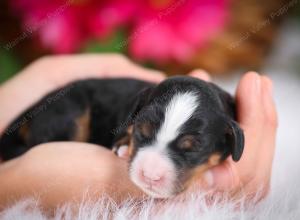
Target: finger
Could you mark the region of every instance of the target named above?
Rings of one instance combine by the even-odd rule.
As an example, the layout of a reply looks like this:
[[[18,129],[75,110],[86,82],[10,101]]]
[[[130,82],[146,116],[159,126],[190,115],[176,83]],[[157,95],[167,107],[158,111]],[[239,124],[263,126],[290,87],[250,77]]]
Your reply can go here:
[[[61,82],[62,81],[66,83],[77,80],[89,78],[113,78],[128,77],[143,80],[149,81],[157,83],[166,78],[163,72],[156,70],[147,69],[140,66],[130,61],[129,59],[122,55],[116,54],[81,54],[79,55],[64,55],[58,56],[54,58],[57,65],[62,67],[63,69],[58,68],[60,73],[58,77],[58,81]],[[60,74],[63,72],[65,74]]]
[[[108,59],[106,63],[107,63],[106,68],[102,70],[105,75],[106,73],[106,77],[116,78],[123,77],[127,77],[158,83],[165,79],[167,77],[166,76],[162,71],[156,70],[151,69],[143,67],[133,62],[126,57],[122,55],[117,55],[115,54],[110,57],[106,57],[104,58]]]
[[[262,126],[263,113],[262,112],[263,108],[262,103],[262,80],[260,76],[255,72],[247,72],[242,78],[239,83],[236,94],[237,111],[237,115],[239,123],[245,128],[250,129],[257,131],[257,128]]]
[[[128,77],[151,82],[158,83],[162,81],[166,78],[166,76],[163,72],[156,70],[147,69],[136,65],[132,64],[125,70],[121,71],[117,74],[116,73],[109,75],[112,77],[120,77],[121,74],[124,77]]]
[[[263,123],[261,120],[263,114],[261,113],[262,109],[261,86],[261,77],[257,73],[253,72],[249,72],[242,77],[238,86],[237,91],[236,97],[237,101],[237,107],[238,119],[244,131],[245,139],[245,145],[243,154],[241,160],[238,162],[243,164],[244,163],[249,164],[254,163],[256,158],[253,152],[256,152],[255,146],[261,144],[257,141],[252,141],[255,139],[260,140],[260,137],[257,137],[257,131],[259,135],[262,133]],[[209,170],[205,175],[206,181],[209,187],[221,190],[229,190],[232,188],[237,187],[240,177],[236,167],[238,165],[228,158],[224,163]],[[248,174],[250,170],[246,169],[244,173]]]
[[[227,159],[224,163],[211,169],[204,174],[204,178],[207,188],[221,190],[226,190],[238,189],[242,186],[248,185],[246,190],[250,191],[254,189],[258,189],[261,186],[267,186],[270,179],[272,163],[274,153],[275,139],[277,123],[277,116],[274,102],[272,98],[272,81],[266,76],[261,77],[256,73],[251,72],[246,74],[242,79],[237,90],[238,108],[241,123],[243,123],[246,143],[244,152],[242,158],[238,163],[234,163],[231,159]]]
[[[235,188],[239,185],[240,185],[240,181],[239,176],[235,167],[235,165],[230,158],[219,165],[212,168],[205,172],[203,176],[204,180],[204,188],[208,189],[229,191]]]
[[[210,82],[211,80],[211,78],[209,74],[207,74],[209,73],[201,69],[196,69],[189,73],[190,76],[201,79],[205,81],[206,81]]]
[[[262,158],[257,161],[257,166],[263,168],[260,173],[261,175],[261,179],[267,183],[269,180],[271,174],[273,157],[274,157],[276,137],[276,133],[278,125],[278,121],[275,103],[272,96],[273,94],[273,88],[272,81],[268,77],[264,76],[262,77],[263,85],[263,106],[264,112],[263,110],[264,116],[264,132],[263,137],[261,141],[261,146],[259,152],[258,158]]]
[[[276,130],[277,118],[274,102],[272,96],[272,83],[270,79],[264,76],[262,77],[255,73],[249,73],[244,76],[239,85],[237,91],[237,105],[238,119],[244,131],[245,139],[245,146],[243,155],[239,163],[244,163],[250,170],[250,165],[257,162],[255,165],[259,166],[260,158],[257,156],[262,154],[262,149],[263,142],[269,142],[270,139],[274,139]],[[273,154],[266,149],[266,154]],[[269,145],[273,147],[273,144]]]
[[[245,143],[243,154],[238,164],[242,164],[246,170],[242,174],[246,176],[250,173],[247,173],[252,171],[248,169],[253,168],[253,164],[257,161],[257,154],[259,154],[259,149],[264,133],[264,120],[262,90],[262,84],[263,84],[261,76],[254,72],[249,72],[244,75],[240,81],[238,86],[236,95],[237,111],[237,117],[241,127],[244,131]]]
[[[263,83],[262,78],[257,72],[247,72],[242,78],[238,86],[236,96],[237,110],[237,114],[238,120],[244,132],[245,144],[243,154],[239,162],[238,163],[234,163],[238,173],[240,174],[239,178],[246,182],[250,179],[255,176],[255,169],[259,168],[259,162],[264,159],[257,156],[261,154],[261,145],[266,131],[264,129],[264,121],[265,113],[264,115],[263,93],[264,81]]]
[[[273,84],[270,78],[266,76],[262,76],[262,80],[264,85],[263,88],[263,102],[265,118],[265,122],[264,124],[270,129],[273,131],[276,130],[278,123],[278,118],[276,110],[276,106],[273,97]]]

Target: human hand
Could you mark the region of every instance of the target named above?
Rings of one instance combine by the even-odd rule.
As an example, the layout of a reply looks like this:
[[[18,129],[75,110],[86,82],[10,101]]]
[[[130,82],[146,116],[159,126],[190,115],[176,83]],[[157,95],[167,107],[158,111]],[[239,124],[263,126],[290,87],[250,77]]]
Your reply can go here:
[[[45,204],[49,204],[56,205],[58,201],[63,202],[72,201],[74,197],[81,198],[83,191],[88,185],[94,189],[103,190],[109,194],[108,190],[103,186],[113,186],[116,180],[121,180],[123,184],[119,185],[111,191],[114,192],[117,188],[121,193],[112,193],[110,195],[125,199],[130,195],[143,195],[141,191],[131,183],[127,175],[126,165],[125,161],[113,156],[111,152],[100,147],[92,145],[69,143],[51,143],[34,148],[22,156],[1,166],[0,179],[10,181],[0,181],[2,185],[0,192],[21,196],[32,196],[33,189],[40,189],[33,187],[36,182],[41,190],[45,183],[53,183],[53,179],[60,184],[51,184],[51,190],[43,191]],[[244,155],[239,163],[234,163],[229,159],[222,164],[210,170],[210,174],[206,174],[206,187],[219,190],[238,190],[242,187],[249,192],[256,191],[259,186],[263,185],[267,191],[270,178],[274,148],[274,143],[277,120],[274,105],[271,98],[267,92],[270,85],[269,79],[261,77],[251,72],[242,78],[237,93],[238,113],[238,118],[242,128],[244,129],[246,138],[246,145]],[[92,174],[89,170],[94,171],[95,163],[101,163],[96,166],[108,170],[107,175],[98,175],[96,171],[92,176],[87,174]],[[254,89],[252,83],[258,76],[262,87],[258,90],[261,92],[252,94]],[[209,80],[209,76],[203,72],[195,71],[191,75],[205,80]],[[48,149],[52,149],[51,163],[42,163],[45,165],[40,166],[40,162],[49,160]],[[268,122],[270,127],[273,126],[273,129],[266,131],[264,122]],[[95,152],[89,148],[99,148],[100,153],[95,154]],[[68,149],[72,148],[72,154],[67,150],[62,153],[61,149]],[[69,191],[69,186],[73,184],[73,190]],[[82,155],[86,155],[85,153],[89,154],[82,160]],[[68,193],[53,193],[55,192],[70,192]],[[23,185],[25,179],[27,186]],[[270,131],[270,136],[265,133]],[[13,167],[17,172],[12,172]],[[82,168],[82,172],[76,172]],[[260,168],[260,172],[255,172]],[[101,168],[97,171],[102,172]],[[268,138],[269,142],[264,138]],[[121,179],[117,175],[121,175]]]
[[[277,115],[275,105],[272,96],[272,82],[268,77],[259,75],[253,72],[249,72],[243,76],[239,83],[236,93],[237,111],[237,118],[240,125],[244,132],[245,138],[245,146],[243,154],[240,161],[234,162],[230,157],[221,164],[211,169],[204,174],[204,182],[202,182],[202,187],[214,191],[230,191],[236,194],[241,195],[253,196],[259,191],[260,199],[268,193],[271,176],[273,158],[274,154],[277,125]],[[205,80],[210,81],[210,77],[202,71],[194,71],[191,75]]]
[[[40,205],[48,210],[54,209],[58,206],[68,202],[79,203],[83,198],[87,199],[96,200],[104,195],[108,195],[116,201],[122,201],[126,199],[135,197],[139,198],[145,195],[139,188],[130,181],[127,170],[128,165],[126,161],[117,157],[110,151],[102,147],[90,144],[67,142],[62,142],[58,143],[47,143],[35,147],[16,159],[1,164],[0,169],[0,206],[4,207],[20,199],[27,198],[38,198]],[[201,73],[196,75],[202,79],[206,79],[207,75]]]
[[[128,77],[154,82],[159,82],[165,78],[164,74],[160,71],[147,69],[137,65],[124,56],[119,54],[82,54],[80,55],[60,55],[43,57],[34,62],[14,77],[0,86],[0,135],[12,120],[22,113],[26,109],[50,92],[63,86],[73,81],[90,78],[105,78]]]
[[[141,193],[130,181],[127,175],[126,162],[114,156],[112,152],[96,145],[70,142],[66,143],[50,143],[35,147],[23,155],[13,160],[0,164],[0,205],[7,205],[11,199],[14,201],[19,198],[34,197],[38,196],[46,207],[55,207],[61,202],[80,200],[85,190],[89,189],[95,197],[104,191],[115,199],[126,196]],[[128,77],[155,82],[159,82],[165,78],[161,72],[143,68],[133,63],[123,56],[116,54],[87,54],[83,55],[52,56],[39,59],[33,63],[9,81],[0,86],[0,135],[11,121],[26,109],[48,93],[73,81],[89,78],[101,78]]]
[[[53,142],[36,146],[24,154],[19,157],[1,164],[0,169],[0,207],[4,208],[11,205],[17,201],[30,198],[38,199],[39,205],[47,210],[54,210],[58,207],[67,203],[76,205],[83,201],[87,201],[91,202],[96,201],[103,196],[107,195],[116,202],[121,202],[129,198],[139,198],[143,196],[143,192],[130,181],[127,171],[127,162],[117,157],[109,150],[103,147],[91,144],[71,142]]]

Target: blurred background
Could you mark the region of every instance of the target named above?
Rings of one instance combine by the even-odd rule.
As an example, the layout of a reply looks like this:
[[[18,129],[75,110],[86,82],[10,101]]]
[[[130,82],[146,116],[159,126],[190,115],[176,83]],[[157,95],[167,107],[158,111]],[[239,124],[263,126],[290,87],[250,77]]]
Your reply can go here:
[[[269,75],[274,82],[275,95],[279,116],[278,146],[275,159],[273,186],[284,186],[284,181],[288,179],[286,174],[299,178],[299,169],[291,169],[299,161],[300,145],[299,135],[300,129],[300,0],[143,0],[8,0],[0,0],[0,83],[10,78],[26,65],[32,61],[44,55],[51,54],[98,52],[112,52],[123,53],[142,65],[163,70],[170,75],[175,74],[183,74],[195,68],[202,68],[213,74],[216,82],[233,93],[241,74],[251,69]]]
[[[292,34],[300,26],[295,23],[300,22],[300,4],[298,0],[171,0],[45,0],[0,0],[0,82],[4,81],[30,62],[43,55],[52,54],[87,52],[115,52],[124,53],[136,61],[144,65],[164,70],[169,74],[181,74],[196,68],[203,68],[214,74],[222,75],[249,70],[261,70],[272,55],[281,29],[294,23],[294,28],[289,29],[286,35]],[[292,67],[300,71],[299,58],[299,52]]]

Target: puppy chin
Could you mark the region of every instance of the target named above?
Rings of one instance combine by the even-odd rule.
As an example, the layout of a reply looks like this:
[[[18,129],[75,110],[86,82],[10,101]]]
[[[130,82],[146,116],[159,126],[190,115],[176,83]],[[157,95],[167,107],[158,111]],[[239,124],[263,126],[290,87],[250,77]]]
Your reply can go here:
[[[130,165],[129,171],[132,182],[150,196],[156,198],[169,198],[175,195],[176,183],[177,178],[177,174],[176,169],[173,163],[169,158],[169,157],[160,152],[154,151],[150,148],[144,149],[138,152]]]

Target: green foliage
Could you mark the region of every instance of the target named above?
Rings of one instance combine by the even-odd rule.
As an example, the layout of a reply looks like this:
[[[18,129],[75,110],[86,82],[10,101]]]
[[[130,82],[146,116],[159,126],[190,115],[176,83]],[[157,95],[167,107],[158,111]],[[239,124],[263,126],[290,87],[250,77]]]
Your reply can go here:
[[[121,31],[120,31],[111,36],[106,40],[96,40],[89,42],[83,50],[85,52],[95,53],[112,52],[123,53],[126,51],[127,47],[127,41],[125,33],[124,33]]]
[[[6,80],[11,77],[20,70],[21,66],[18,62],[15,56],[13,56],[10,52],[5,50],[6,49],[0,49],[0,83],[4,82]]]

